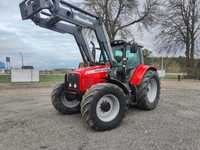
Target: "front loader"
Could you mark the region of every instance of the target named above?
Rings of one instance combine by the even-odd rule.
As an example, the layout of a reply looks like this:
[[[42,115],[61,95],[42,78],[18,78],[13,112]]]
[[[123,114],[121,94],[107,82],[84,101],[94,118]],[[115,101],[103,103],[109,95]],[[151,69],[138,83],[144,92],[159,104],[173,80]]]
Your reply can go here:
[[[110,42],[108,35],[101,17],[96,16],[73,5],[63,0],[25,0],[20,5],[21,14],[23,20],[30,19],[37,25],[44,28],[64,34],[68,33],[74,36],[80,51],[83,61],[83,66],[70,72],[65,75],[65,81],[54,89],[52,93],[51,100],[53,105],[57,111],[63,114],[72,114],[80,112],[83,119],[90,127],[96,130],[105,130],[112,129],[118,126],[123,119],[128,106],[133,106],[145,110],[150,110],[155,109],[158,104],[160,97],[160,84],[158,76],[157,69],[152,66],[144,65],[143,54],[142,47],[135,42],[127,42],[123,40],[117,40]],[[87,41],[86,33],[84,35],[84,29],[91,30],[94,34],[96,39],[96,43]],[[88,45],[91,44],[92,48]]]

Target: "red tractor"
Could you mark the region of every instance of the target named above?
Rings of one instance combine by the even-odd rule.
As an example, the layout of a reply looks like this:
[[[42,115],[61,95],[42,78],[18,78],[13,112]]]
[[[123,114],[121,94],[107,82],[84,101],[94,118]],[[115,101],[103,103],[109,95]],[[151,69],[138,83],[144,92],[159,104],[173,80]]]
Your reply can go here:
[[[72,114],[80,112],[84,121],[92,128],[96,130],[103,130],[112,129],[118,126],[123,119],[128,106],[133,106],[145,110],[150,110],[155,109],[158,104],[160,97],[160,84],[157,69],[152,66],[144,65],[142,47],[134,42],[126,42],[122,40],[118,40],[110,42],[102,19],[67,2],[62,0],[25,0],[20,5],[22,20],[31,19],[36,25],[61,33],[68,33],[74,36],[79,47],[79,49],[83,59],[83,66],[66,74],[65,78],[65,82],[53,90],[51,100],[53,105],[57,111],[63,114]],[[89,43],[86,39],[84,32],[85,29],[93,31],[96,39],[96,42]],[[92,48],[88,45],[91,44]]]

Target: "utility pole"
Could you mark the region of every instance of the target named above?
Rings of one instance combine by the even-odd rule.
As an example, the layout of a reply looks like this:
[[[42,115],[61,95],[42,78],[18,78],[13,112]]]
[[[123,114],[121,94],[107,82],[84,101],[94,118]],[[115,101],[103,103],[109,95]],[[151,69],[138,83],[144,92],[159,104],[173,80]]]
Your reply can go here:
[[[6,57],[6,68],[7,70],[11,69],[10,60],[11,62],[10,58],[11,59],[10,57]]]
[[[164,57],[162,55],[162,57],[161,60],[162,58],[161,63],[161,69],[163,73],[164,67]]]
[[[20,68],[23,68],[24,64],[24,60],[23,53],[21,51],[19,54],[21,57],[21,61],[22,67]]]
[[[162,75],[160,76],[165,77],[164,62],[164,56],[162,54],[161,59],[161,73]]]

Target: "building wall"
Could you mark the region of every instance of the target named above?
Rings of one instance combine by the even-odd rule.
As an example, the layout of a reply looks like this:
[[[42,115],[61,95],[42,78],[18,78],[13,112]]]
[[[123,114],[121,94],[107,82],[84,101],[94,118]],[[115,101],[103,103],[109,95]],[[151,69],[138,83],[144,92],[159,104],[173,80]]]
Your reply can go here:
[[[38,70],[28,69],[12,69],[11,72],[11,82],[39,82],[39,72]]]

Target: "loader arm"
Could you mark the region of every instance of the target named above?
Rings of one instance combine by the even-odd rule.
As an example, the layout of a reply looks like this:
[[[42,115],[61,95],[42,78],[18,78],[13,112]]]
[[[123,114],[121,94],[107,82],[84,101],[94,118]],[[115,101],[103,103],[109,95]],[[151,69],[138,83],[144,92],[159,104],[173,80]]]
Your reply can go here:
[[[100,47],[100,49],[105,51],[108,56],[109,61],[111,65],[112,65],[115,60],[112,51],[109,38],[102,19],[73,5],[66,2],[62,0],[24,0],[20,5],[21,15],[23,20],[31,19],[35,24],[40,26],[41,27],[61,33],[67,33],[72,34],[75,38],[78,45],[84,62],[88,64],[91,64],[95,62],[95,61],[89,48],[88,44],[85,39],[82,30],[84,28],[88,28],[94,30],[96,34]]]

